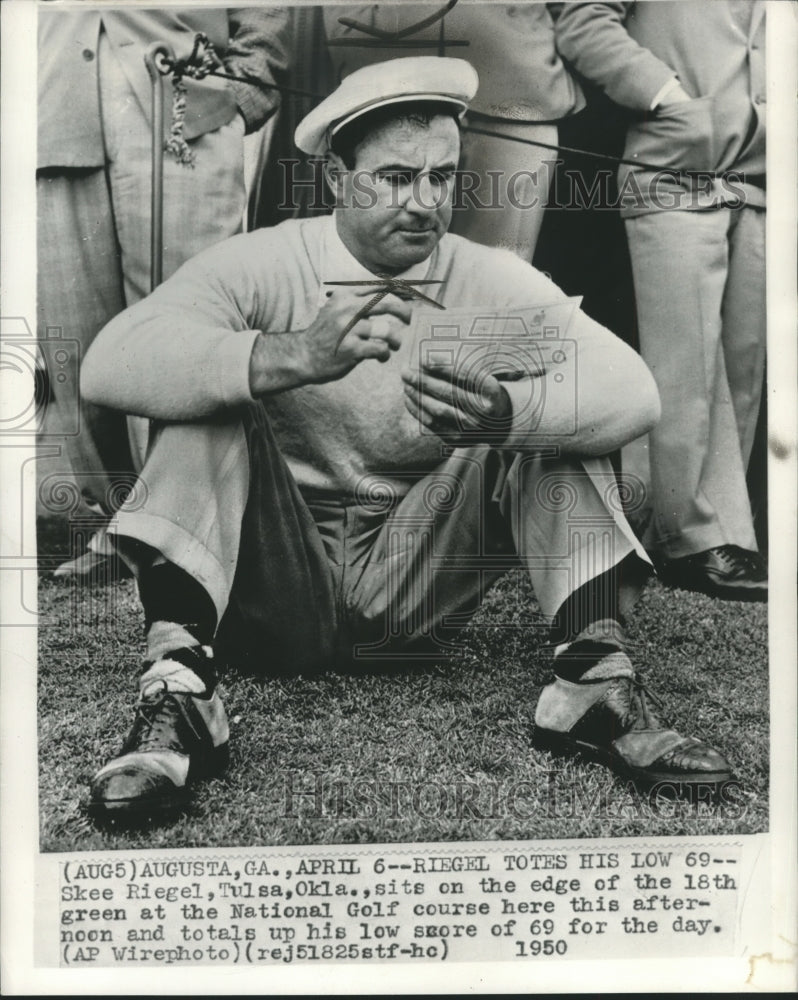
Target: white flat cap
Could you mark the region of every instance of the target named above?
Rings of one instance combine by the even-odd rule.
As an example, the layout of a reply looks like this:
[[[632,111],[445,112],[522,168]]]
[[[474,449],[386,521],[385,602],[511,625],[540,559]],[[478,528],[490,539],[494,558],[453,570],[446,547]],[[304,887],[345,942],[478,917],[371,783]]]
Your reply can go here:
[[[347,76],[335,91],[326,98],[301,121],[295,130],[295,143],[300,150],[310,155],[322,155],[326,150],[329,137],[345,125],[365,113],[389,104],[421,101],[450,102],[462,115],[477,91],[479,80],[476,70],[466,60],[444,57],[424,56],[392,59],[364,67]]]

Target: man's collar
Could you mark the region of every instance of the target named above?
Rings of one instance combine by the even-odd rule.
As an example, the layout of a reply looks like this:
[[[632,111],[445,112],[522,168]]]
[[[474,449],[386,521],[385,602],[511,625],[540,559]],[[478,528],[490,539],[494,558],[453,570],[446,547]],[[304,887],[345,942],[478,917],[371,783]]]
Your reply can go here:
[[[370,271],[355,258],[347,248],[339,236],[334,214],[328,217],[323,239],[321,260],[322,300],[329,286],[325,288],[324,282],[337,281],[374,281],[379,276]],[[395,277],[407,280],[422,279],[429,273],[436,251],[435,249],[430,256]]]

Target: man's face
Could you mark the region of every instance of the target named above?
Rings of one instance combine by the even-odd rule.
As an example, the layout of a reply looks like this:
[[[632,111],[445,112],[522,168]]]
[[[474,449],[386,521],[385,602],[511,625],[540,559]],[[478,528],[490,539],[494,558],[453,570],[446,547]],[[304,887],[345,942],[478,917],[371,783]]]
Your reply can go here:
[[[455,173],[459,156],[460,142],[457,125],[450,116],[441,115],[432,118],[428,124],[400,121],[388,123],[366,137],[357,148],[354,169],[347,170],[338,158],[331,156],[334,165],[343,171],[340,175],[340,207],[337,212],[338,231],[347,248],[367,269],[377,273],[399,273],[427,258],[447,230],[451,220]]]

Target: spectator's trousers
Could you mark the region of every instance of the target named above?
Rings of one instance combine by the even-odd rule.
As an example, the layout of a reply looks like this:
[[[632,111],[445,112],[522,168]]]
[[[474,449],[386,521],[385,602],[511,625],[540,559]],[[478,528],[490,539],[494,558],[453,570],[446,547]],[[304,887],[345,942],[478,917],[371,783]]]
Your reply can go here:
[[[555,124],[517,123],[471,114],[465,124],[502,135],[543,142],[548,146],[536,146],[499,137],[463,131],[460,170],[470,173],[469,192],[462,192],[462,207],[455,207],[450,231],[484,245],[507,249],[528,263],[532,261],[541,227],[557,160],[557,146],[558,130]]]
[[[765,251],[765,210],[750,208],[701,211],[661,211],[626,220],[638,315],[640,350],[657,383],[662,405],[662,419],[648,436],[653,519],[646,547],[672,559],[729,543],[757,550],[745,477],[758,417],[764,372],[766,341]],[[646,452],[637,441],[624,453],[624,469],[648,480]]]
[[[426,475],[419,474],[402,499],[377,491],[355,499],[303,495],[281,454],[263,407],[254,405],[215,423],[167,424],[156,431],[137,489],[108,529],[123,557],[137,573],[160,555],[195,578],[212,597],[220,622],[217,644],[231,651],[237,662],[260,672],[273,667],[306,670],[355,661],[442,655],[478,606],[487,588],[509,568],[522,566],[529,574],[543,615],[536,626],[544,635],[568,594],[636,551],[621,594],[621,611],[632,604],[648,571],[646,556],[623,517],[616,480],[607,460],[579,461],[477,447],[456,450]]]
[[[81,358],[105,323],[150,292],[150,240],[151,128],[105,35],[100,33],[98,74],[107,162],[98,168],[48,168],[37,175],[38,251],[38,336],[45,337],[48,326],[58,328],[63,338],[76,343]],[[163,271],[165,278],[202,249],[240,231],[246,202],[243,157],[243,122],[238,117],[228,124],[191,142],[196,157],[194,167],[179,164],[168,152],[164,157]],[[128,446],[128,433],[123,415],[82,402],[76,380],[60,382],[50,373],[54,399],[47,417],[48,434],[64,434],[64,474],[67,479],[71,471],[88,501],[106,507],[115,479],[130,480],[131,464],[140,469],[146,435],[143,421],[131,422],[133,461]],[[70,433],[79,421],[80,433]]]

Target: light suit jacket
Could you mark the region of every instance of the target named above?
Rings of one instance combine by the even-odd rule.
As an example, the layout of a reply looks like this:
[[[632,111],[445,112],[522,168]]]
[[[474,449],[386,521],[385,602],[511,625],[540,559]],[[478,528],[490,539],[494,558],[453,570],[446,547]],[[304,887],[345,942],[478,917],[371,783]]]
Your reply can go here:
[[[276,82],[287,67],[287,13],[280,7],[252,7],[237,9],[171,7],[155,10],[132,7],[83,10],[41,7],[39,11],[38,130],[38,167],[90,167],[103,165],[104,158],[97,60],[99,33],[103,28],[137,100],[149,120],[151,111],[151,82],[142,56],[153,41],[169,42],[178,59],[190,55],[196,32],[205,32],[231,73]],[[258,129],[280,104],[277,92],[264,90],[256,86],[209,77],[200,82],[186,78],[187,100],[184,135],[188,140],[217,129],[231,120],[239,109],[250,132]],[[172,90],[167,77],[165,127],[168,133]]]
[[[766,88],[765,67],[765,4],[760,0],[713,0],[709,2],[656,1],[652,2],[582,2],[551,5],[562,9],[556,22],[557,44],[561,54],[582,76],[599,86],[613,101],[637,113],[630,122],[624,156],[675,169],[742,173],[749,204],[764,205]],[[652,112],[651,105],[662,87],[674,74],[693,100]],[[718,193],[707,190],[708,201],[699,196],[684,202],[685,207],[705,208]],[[618,183],[623,184],[632,168],[621,166]]]
[[[494,118],[523,122],[556,121],[585,106],[581,91],[556,53],[553,24],[545,3],[508,4],[491,2],[476,5],[459,3],[443,17],[444,39],[468,41],[468,46],[446,48],[445,55],[467,59],[479,74],[479,88],[469,110]],[[369,35],[340,23],[342,16],[384,31],[400,31],[430,16],[444,4],[382,3],[327,6],[323,12],[328,40],[369,41]],[[437,47],[413,48],[412,44],[399,47],[349,46],[330,45],[330,53],[338,81],[356,69],[374,62],[402,56],[438,55]],[[406,38],[434,42],[440,39],[441,25],[440,20]]]

